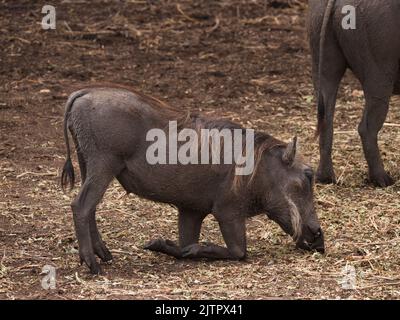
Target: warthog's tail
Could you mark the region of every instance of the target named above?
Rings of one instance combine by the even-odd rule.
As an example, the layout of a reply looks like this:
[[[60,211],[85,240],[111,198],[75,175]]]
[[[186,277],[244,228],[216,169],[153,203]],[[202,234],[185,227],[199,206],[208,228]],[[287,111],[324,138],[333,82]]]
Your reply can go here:
[[[335,0],[328,0],[327,6],[325,10],[320,34],[319,49],[318,77],[317,82],[318,87],[317,98],[318,103],[317,110],[318,116],[317,114],[318,119],[317,130],[317,136],[319,135],[325,124],[325,105],[324,98],[321,91],[321,83],[322,73],[324,61],[324,51],[326,36],[327,28],[333,9],[334,3],[335,5]]]
[[[70,184],[70,190],[72,190],[74,186],[75,182],[75,175],[73,165],[71,159],[71,154],[68,133],[68,123],[67,125],[69,114],[74,103],[77,98],[81,97],[88,92],[84,90],[79,90],[81,91],[77,91],[70,95],[66,104],[65,108],[64,123],[63,122],[64,130],[64,137],[66,145],[66,149],[67,153],[66,157],[66,161],[63,168],[61,178],[61,186],[64,193],[66,188]]]

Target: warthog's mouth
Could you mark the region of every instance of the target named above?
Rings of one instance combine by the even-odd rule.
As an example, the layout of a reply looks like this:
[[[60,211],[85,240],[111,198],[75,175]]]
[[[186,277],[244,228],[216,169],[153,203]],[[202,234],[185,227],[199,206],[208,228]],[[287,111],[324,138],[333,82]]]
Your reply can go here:
[[[303,239],[296,243],[296,247],[304,250],[311,251],[316,251],[323,254],[325,253],[325,248],[324,244],[323,239],[316,239],[318,240],[313,243],[310,243],[306,240]]]

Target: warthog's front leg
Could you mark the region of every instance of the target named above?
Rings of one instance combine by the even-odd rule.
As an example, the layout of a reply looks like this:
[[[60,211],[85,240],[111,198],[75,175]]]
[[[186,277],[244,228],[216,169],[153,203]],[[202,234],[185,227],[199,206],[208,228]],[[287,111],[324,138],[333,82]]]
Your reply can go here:
[[[174,242],[170,240],[159,239],[155,239],[150,241],[144,246],[144,249],[157,252],[163,253],[172,256],[176,258],[181,258],[181,250],[179,246]]]
[[[156,239],[151,241],[145,245],[145,249],[170,255],[176,258],[182,258],[182,249],[190,245],[198,242],[200,234],[201,225],[206,215],[195,212],[179,209],[179,246],[174,242],[170,240]]]
[[[183,248],[182,253],[182,257],[187,258],[196,258],[219,259],[225,259],[240,260],[245,258],[246,254],[246,243],[245,222],[245,218],[239,215],[233,217],[230,215],[217,215],[216,217],[219,223],[222,234],[227,247],[218,246],[214,244],[202,245],[196,243]]]

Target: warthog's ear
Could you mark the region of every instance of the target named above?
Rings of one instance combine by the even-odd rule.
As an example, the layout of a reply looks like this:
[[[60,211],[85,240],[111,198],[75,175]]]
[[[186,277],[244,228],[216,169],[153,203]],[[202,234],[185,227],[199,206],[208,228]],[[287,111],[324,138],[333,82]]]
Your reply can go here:
[[[293,139],[287,146],[282,157],[283,162],[289,165],[292,165],[296,155],[297,145],[297,137],[296,135]]]

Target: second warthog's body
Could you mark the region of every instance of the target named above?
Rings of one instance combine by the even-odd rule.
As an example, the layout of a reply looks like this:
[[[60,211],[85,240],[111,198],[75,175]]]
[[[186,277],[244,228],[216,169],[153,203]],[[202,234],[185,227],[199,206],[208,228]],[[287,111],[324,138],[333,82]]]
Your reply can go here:
[[[378,147],[377,136],[384,123],[388,110],[391,94],[400,94],[400,0],[309,0],[309,30],[313,67],[313,76],[315,88],[318,96],[318,123],[320,138],[320,163],[317,174],[317,179],[321,182],[328,183],[336,181],[332,163],[333,119],[337,93],[340,82],[347,68],[351,69],[362,85],[366,101],[363,117],[358,129],[361,137],[364,152],[369,168],[369,178],[375,185],[384,187],[393,183],[392,178],[385,172]],[[353,21],[349,28],[345,27],[348,16]],[[350,17],[349,13],[348,8],[354,8],[354,16]]]

